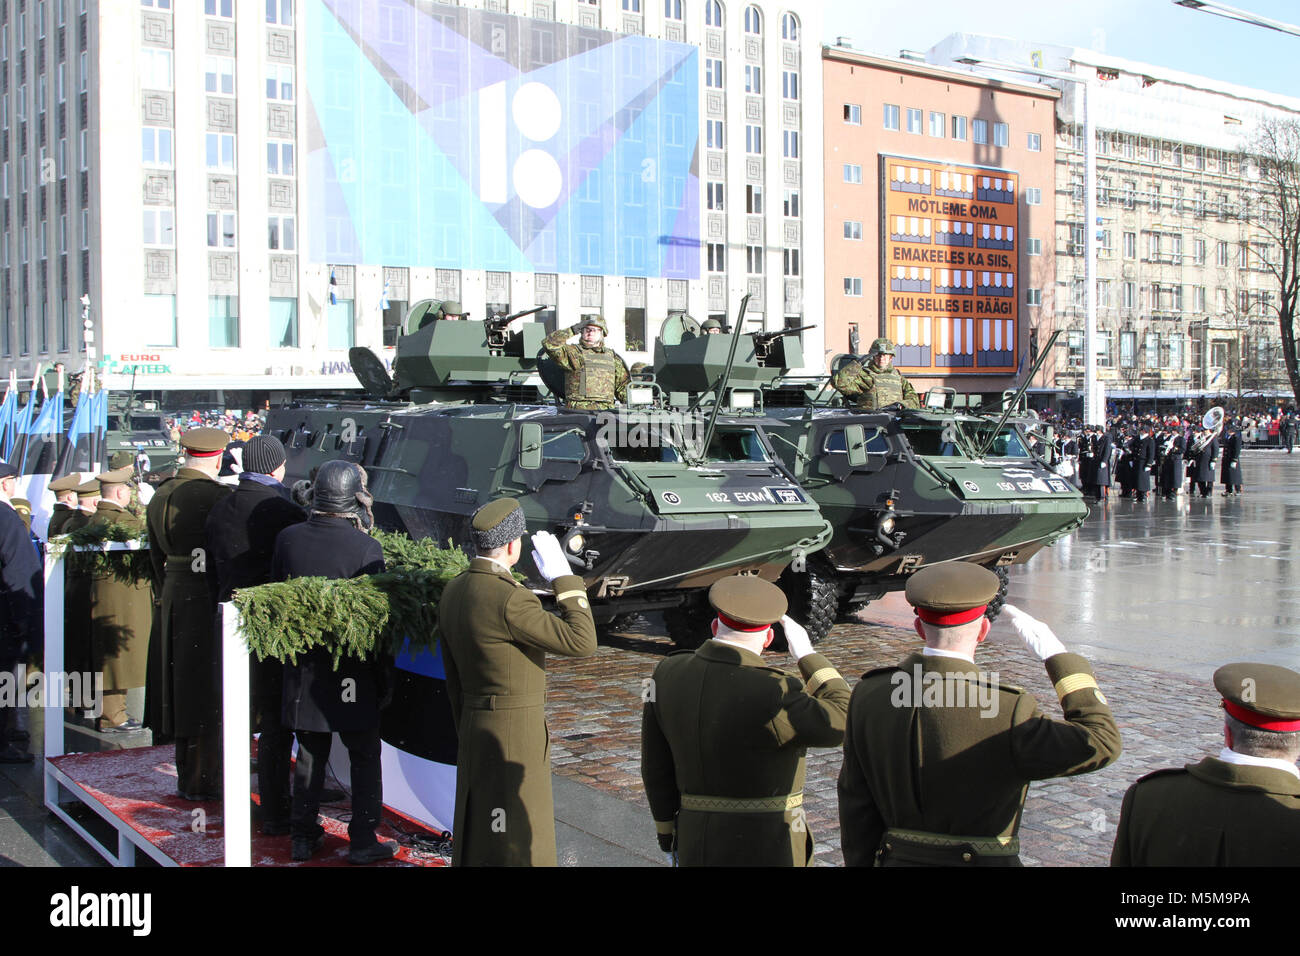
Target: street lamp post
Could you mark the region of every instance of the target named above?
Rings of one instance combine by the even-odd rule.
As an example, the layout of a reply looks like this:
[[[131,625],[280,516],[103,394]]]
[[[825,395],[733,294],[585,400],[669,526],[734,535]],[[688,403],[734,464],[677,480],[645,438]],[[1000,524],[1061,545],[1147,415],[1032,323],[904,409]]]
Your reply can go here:
[[[1104,402],[1098,401],[1096,341],[1097,337],[1097,302],[1096,275],[1098,248],[1097,235],[1098,224],[1096,189],[1096,132],[1088,102],[1088,85],[1086,79],[1076,75],[969,56],[955,58],[958,63],[1073,83],[1080,96],[1079,111],[1082,115],[1084,148],[1085,211],[1086,227],[1084,248],[1085,258],[1084,272],[1085,292],[1083,421],[1087,425],[1104,425],[1105,411]]]

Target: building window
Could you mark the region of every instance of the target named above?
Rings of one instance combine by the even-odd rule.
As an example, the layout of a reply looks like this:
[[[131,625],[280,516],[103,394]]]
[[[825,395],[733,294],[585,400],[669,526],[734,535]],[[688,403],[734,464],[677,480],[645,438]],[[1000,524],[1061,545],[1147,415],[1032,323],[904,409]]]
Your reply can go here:
[[[845,239],[854,240],[862,240],[862,223],[859,221],[846,221],[843,222],[843,235]]]
[[[149,89],[168,90],[172,89],[172,51],[152,48],[141,49],[141,84],[143,88]]]
[[[762,214],[763,210],[763,197],[762,186],[750,184],[746,186],[746,211],[750,214]]]
[[[145,166],[153,166],[171,167],[173,163],[172,138],[172,129],[152,127],[143,127],[142,132],[142,161]]]
[[[906,112],[907,130],[908,133],[919,135],[923,133],[923,110],[914,108],[907,108]]]
[[[1219,267],[1227,267],[1229,262],[1228,243],[1225,241],[1219,241],[1216,245],[1216,265]]]
[[[946,116],[944,113],[931,111],[929,115],[929,136],[937,138],[944,138],[946,133]]]
[[[719,273],[725,271],[725,245],[720,243],[709,243],[707,246],[707,253],[708,271]]]
[[[141,0],[143,7],[155,7],[159,9],[171,9],[171,0]],[[60,14],[62,15],[63,11],[61,3],[60,8]]]
[[[750,6],[746,8],[744,16],[744,29],[747,34],[760,35],[762,31],[761,15],[759,9],[755,6]]]
[[[800,215],[800,209],[799,192],[796,190],[786,190],[784,197],[783,212],[784,216],[797,219]]]
[[[746,126],[746,150],[748,154],[758,155],[762,155],[762,127],[757,125],[751,124]]]
[[[1122,203],[1124,208],[1131,210],[1135,208],[1136,185],[1135,181],[1125,180],[1122,184]]]
[[[723,26],[723,15],[722,6],[719,0],[707,0],[705,7],[705,22],[706,26],[720,28]]]
[[[216,57],[210,56],[205,58],[205,92],[234,95],[234,59],[229,57]]]
[[[853,277],[844,277],[844,295],[854,297],[862,297],[862,278]]]
[[[706,87],[717,89],[724,89],[723,70],[723,61],[720,59],[706,58],[705,63],[705,83]]]
[[[967,117],[954,115],[952,118],[952,139],[964,142],[967,138]]]
[[[783,154],[785,158],[795,159],[799,158],[799,132],[794,130],[783,130]]]
[[[972,142],[976,144],[982,144],[986,145],[988,142],[988,121],[980,119],[974,119],[972,123]]]
[[[1205,287],[1194,287],[1193,294],[1193,311],[1199,313],[1206,313],[1206,291]]]
[[[294,67],[289,65],[268,65],[268,73],[266,81],[267,100],[294,101]]]
[[[172,294],[159,295],[145,294],[140,317],[143,344],[149,347],[159,347],[172,348],[176,347],[176,296]]]
[[[725,207],[724,204],[724,184],[720,182],[708,182],[706,185],[706,200],[708,209],[716,211],[723,211]]]
[[[236,247],[236,217],[234,212],[209,212],[207,216],[207,244],[209,248],[221,248],[232,249]]]
[[[339,300],[325,306],[327,314],[327,348],[334,350],[346,350],[355,346],[354,300]]]
[[[764,250],[762,246],[751,246],[746,247],[747,270],[748,274],[755,275],[759,275],[763,274],[764,268]]]
[[[237,348],[239,344],[238,296],[226,295],[209,295],[209,348]]]
[[[782,39],[790,41],[797,41],[799,37],[799,22],[795,15],[791,13],[785,13],[782,17]]]
[[[1121,304],[1122,308],[1131,310],[1136,308],[1136,284],[1131,281],[1122,282],[1121,289]]]
[[[1094,349],[1096,356],[1096,363],[1099,368],[1112,368],[1112,333],[1108,330],[1097,330],[1094,341]]]
[[[784,275],[788,277],[796,277],[801,275],[800,268],[800,250],[787,248],[783,250],[784,256]]]
[[[206,133],[206,168],[230,171],[234,170],[235,143],[233,134]]]
[[[860,105],[854,104],[844,104],[843,109],[843,118],[845,123],[852,125],[861,125],[861,109]]]
[[[1134,259],[1136,256],[1136,234],[1132,232],[1123,232],[1123,257],[1126,259]]]
[[[1042,200],[1041,188],[1035,187],[1027,187],[1024,191],[1025,201],[1027,205],[1040,205]]]
[[[1119,366],[1124,369],[1132,369],[1136,367],[1137,332],[1133,331],[1120,331]]]
[[[1035,288],[1026,289],[1026,304],[1032,306],[1041,306],[1041,289]]]
[[[1071,368],[1082,368],[1084,364],[1084,333],[1080,331],[1068,331],[1067,336],[1067,366]]]
[[[896,131],[900,129],[900,109],[899,105],[883,104],[883,129]]]
[[[1159,368],[1160,352],[1160,333],[1151,332],[1146,334],[1145,339],[1145,366],[1147,370],[1155,370]]]
[[[745,89],[747,93],[758,95],[762,95],[762,69],[760,65],[745,64]]]
[[[205,0],[205,15],[233,19],[233,0]]]
[[[641,13],[641,4],[640,0],[622,0],[622,9],[626,12],[637,13]]]
[[[1026,242],[1026,251],[1028,256],[1038,256],[1042,254],[1042,240],[1039,238],[1029,238]]]
[[[784,71],[782,75],[783,77],[783,96],[785,99],[796,100],[799,98],[798,86],[799,76],[797,72],[788,71]]]
[[[170,209],[144,209],[143,214],[143,245],[150,246],[175,247],[174,227],[174,211]]]
[[[1035,152],[1041,151],[1041,134],[1037,133],[1027,133],[1027,150]]]
[[[267,143],[267,174],[290,176],[294,175],[294,146],[293,142],[271,141]]]
[[[1009,127],[1007,123],[995,122],[993,127],[994,137],[994,146],[1006,148],[1009,144]]]
[[[276,24],[290,28],[293,24],[293,0],[266,0],[266,23],[271,24]]]
[[[845,183],[854,184],[861,184],[862,180],[862,167],[858,164],[843,164],[843,177]]]
[[[269,217],[268,238],[268,248],[273,251],[296,251],[295,225],[293,216],[274,217]]]
[[[707,148],[716,149],[724,149],[723,126],[722,120],[708,120],[706,123],[706,144]]]
[[[297,348],[299,344],[298,335],[298,303],[296,298],[272,297],[270,301],[269,315],[270,335],[270,348]]]
[[[1179,371],[1183,369],[1183,336],[1179,334],[1167,334],[1163,343],[1164,350],[1163,357],[1163,367],[1170,370]]]

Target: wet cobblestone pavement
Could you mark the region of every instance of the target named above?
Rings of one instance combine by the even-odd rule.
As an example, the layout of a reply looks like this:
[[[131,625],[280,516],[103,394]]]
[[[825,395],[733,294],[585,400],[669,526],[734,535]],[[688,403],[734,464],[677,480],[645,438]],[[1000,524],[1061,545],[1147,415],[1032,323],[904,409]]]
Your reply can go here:
[[[1124,790],[1137,778],[1154,770],[1196,761],[1222,747],[1222,715],[1209,678],[1215,668],[1232,660],[1257,659],[1300,668],[1300,577],[1293,562],[1291,542],[1300,523],[1300,457],[1266,452],[1246,455],[1247,496],[1237,499],[1216,498],[1143,503],[1116,501],[1096,510],[1074,536],[1012,571],[1009,599],[1051,624],[1068,647],[1090,657],[1123,734],[1124,753],[1115,765],[1090,775],[1031,783],[1021,829],[1022,859],[1027,866],[1102,866],[1108,862]],[[549,659],[548,719],[555,772],[642,807],[648,833],[653,828],[640,779],[640,725],[642,682],[671,648],[653,616],[635,630],[606,639],[595,657],[582,661]],[[895,664],[919,645],[902,595],[892,594],[862,613],[860,622],[840,624],[820,648],[853,684],[868,669]],[[805,806],[820,865],[841,865],[836,782],[842,759],[839,749],[809,751]],[[1060,717],[1060,708],[1042,666],[1002,624],[997,624],[976,658],[979,665],[1032,692],[1046,714]],[[789,658],[778,654],[773,663],[795,669]]]

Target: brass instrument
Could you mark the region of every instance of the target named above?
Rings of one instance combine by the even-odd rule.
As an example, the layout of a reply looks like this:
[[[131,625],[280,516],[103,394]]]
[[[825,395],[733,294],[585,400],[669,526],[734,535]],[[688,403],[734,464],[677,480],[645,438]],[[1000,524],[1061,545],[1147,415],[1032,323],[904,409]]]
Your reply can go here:
[[[1215,406],[1207,412],[1202,421],[1202,428],[1211,431],[1208,435],[1198,438],[1192,449],[1193,454],[1198,454],[1221,432],[1225,416],[1224,409],[1220,406]]]

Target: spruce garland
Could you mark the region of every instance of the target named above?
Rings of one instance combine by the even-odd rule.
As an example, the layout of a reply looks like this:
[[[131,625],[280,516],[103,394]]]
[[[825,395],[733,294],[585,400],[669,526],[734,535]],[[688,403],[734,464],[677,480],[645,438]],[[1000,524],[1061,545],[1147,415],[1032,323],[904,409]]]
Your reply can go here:
[[[384,550],[387,572],[353,579],[301,578],[239,590],[233,599],[242,616],[244,635],[250,650],[261,659],[271,657],[296,664],[297,656],[317,646],[331,651],[335,668],[344,655],[364,660],[375,653],[397,654],[408,640],[411,652],[437,648],[437,606],[446,583],[470,566],[468,557],[457,547],[440,548],[430,539],[416,541],[401,533],[374,531]]]
[[[97,576],[106,575],[119,582],[131,585],[150,580],[151,574],[147,535],[140,525],[115,520],[76,529],[63,535],[49,545],[51,551],[65,551],[68,571],[74,574]],[[130,542],[139,540],[139,550],[119,551],[105,551],[102,546],[111,542]],[[94,548],[88,551],[73,551],[77,547]]]

